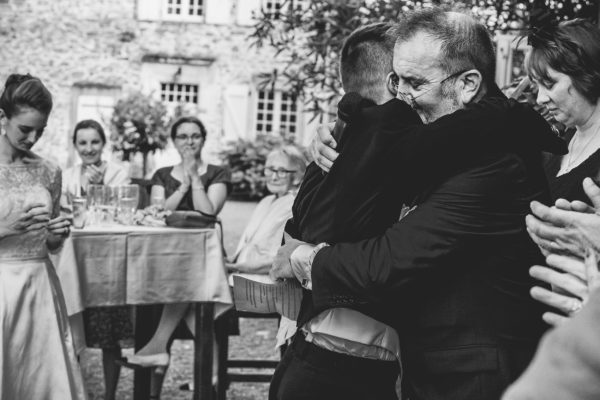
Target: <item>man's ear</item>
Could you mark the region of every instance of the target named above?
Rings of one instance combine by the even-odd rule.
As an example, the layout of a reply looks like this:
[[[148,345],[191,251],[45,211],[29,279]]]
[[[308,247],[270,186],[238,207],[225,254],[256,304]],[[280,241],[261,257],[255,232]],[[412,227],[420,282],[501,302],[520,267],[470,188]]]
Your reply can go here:
[[[478,70],[472,69],[461,74],[458,80],[460,85],[459,89],[460,91],[460,100],[463,105],[467,105],[477,100],[477,96],[481,91],[483,83],[483,79],[481,74]]]
[[[394,96],[392,97],[396,97],[398,89],[399,79],[395,72],[390,72],[386,77],[386,84],[387,90]]]

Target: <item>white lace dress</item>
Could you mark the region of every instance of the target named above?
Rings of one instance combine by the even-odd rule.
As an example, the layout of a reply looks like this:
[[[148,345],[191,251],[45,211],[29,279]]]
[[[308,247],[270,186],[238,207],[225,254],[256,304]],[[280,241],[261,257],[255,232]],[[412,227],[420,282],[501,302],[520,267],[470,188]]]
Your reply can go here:
[[[68,323],[64,299],[56,273],[48,258],[46,245],[47,233],[46,229],[0,239],[0,400],[65,400],[86,398],[81,372],[76,359]],[[43,202],[51,209],[53,217],[58,215],[61,186],[61,176],[60,169],[43,160],[39,159],[23,165],[0,164],[0,220],[6,220],[19,213],[29,204]]]

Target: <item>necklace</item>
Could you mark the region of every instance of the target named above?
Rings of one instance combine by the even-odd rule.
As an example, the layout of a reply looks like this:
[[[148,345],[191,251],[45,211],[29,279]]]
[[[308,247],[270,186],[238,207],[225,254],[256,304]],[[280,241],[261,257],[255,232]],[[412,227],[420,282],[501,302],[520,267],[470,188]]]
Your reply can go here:
[[[596,129],[595,133],[591,136],[589,140],[584,144],[580,151],[578,155],[574,157],[572,149],[573,150],[575,142],[578,137],[577,132],[573,137],[569,145],[569,149],[567,163],[565,167],[561,169],[563,173],[567,173],[571,171],[575,167],[578,165],[577,162],[585,152],[589,146],[594,140],[600,131],[600,124]]]

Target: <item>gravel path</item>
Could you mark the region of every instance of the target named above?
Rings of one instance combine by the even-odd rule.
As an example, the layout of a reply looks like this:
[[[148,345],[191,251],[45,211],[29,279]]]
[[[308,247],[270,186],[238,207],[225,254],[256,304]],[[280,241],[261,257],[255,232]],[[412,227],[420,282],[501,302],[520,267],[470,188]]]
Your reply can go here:
[[[229,353],[231,358],[261,358],[278,359],[278,352],[274,348],[275,336],[277,328],[275,320],[247,319],[241,319],[240,324],[241,335],[230,337]],[[166,400],[188,400],[192,398],[191,393],[180,391],[179,386],[193,380],[193,349],[192,342],[187,340],[176,340],[172,348],[172,362],[167,374],[164,384],[161,399]],[[225,244],[228,254],[233,254],[239,238],[256,203],[228,202],[221,214],[225,233]],[[81,361],[85,380],[90,400],[104,400],[104,389],[100,350],[88,349],[82,354]],[[232,383],[227,394],[227,398],[233,400],[267,399],[268,384],[262,383]],[[117,395],[117,400],[132,400],[133,386],[133,371],[126,369],[122,369]],[[125,350],[124,355],[131,354],[133,350]]]

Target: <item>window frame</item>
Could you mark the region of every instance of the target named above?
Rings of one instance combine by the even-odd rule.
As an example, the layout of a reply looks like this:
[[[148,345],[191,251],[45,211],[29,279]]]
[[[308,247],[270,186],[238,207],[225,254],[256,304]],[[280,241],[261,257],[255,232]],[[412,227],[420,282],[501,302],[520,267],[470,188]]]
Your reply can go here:
[[[307,9],[309,5],[309,0],[262,0],[260,4],[260,8],[262,13],[264,13],[267,18],[275,20],[280,19],[281,14],[286,13],[290,6],[293,8]],[[267,7],[269,4],[273,6],[279,5],[278,9],[274,10],[268,10]]]
[[[284,133],[287,135],[293,135],[298,140],[301,136],[303,131],[302,126],[301,102],[298,98],[294,99],[290,94],[283,90],[279,89],[256,88],[254,98],[253,125],[252,129],[256,135],[281,135]],[[265,125],[271,125],[271,130],[266,129]],[[268,109],[269,102],[273,105],[271,110]],[[267,112],[270,112],[271,120],[267,116]],[[273,98],[268,98],[271,93]],[[265,105],[261,108],[261,104]],[[293,133],[291,129],[293,126]]]
[[[198,106],[200,102],[200,85],[196,83],[169,82],[159,81],[160,89],[159,95],[162,102],[169,105],[186,104],[193,104]],[[168,89],[166,89],[166,93],[163,92],[163,85],[173,85],[181,87],[188,86],[196,89],[195,91],[191,91],[189,95],[184,91],[171,91]],[[176,99],[172,100],[168,100],[168,95],[172,95],[175,97],[178,95],[182,97],[182,99],[178,100]],[[195,97],[195,101],[187,101],[183,99],[183,97],[189,97],[191,96]]]
[[[169,4],[171,0],[163,0],[162,1],[162,15],[164,21],[191,22],[205,22],[206,16],[206,0],[181,0],[181,10],[189,10],[192,3],[198,2],[201,9],[201,15],[191,15],[188,13],[176,14],[172,14],[168,12],[171,5]],[[172,0],[173,2],[178,0]]]

